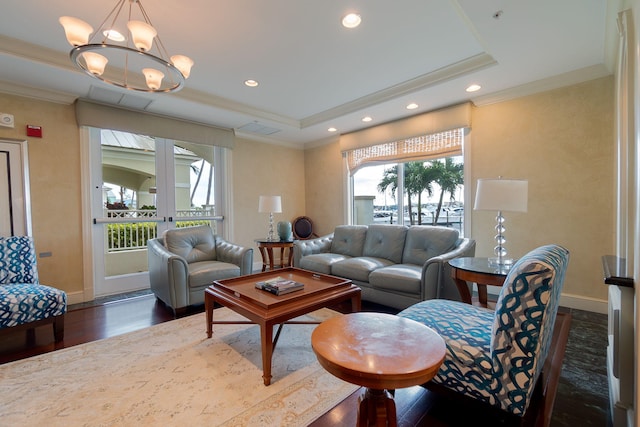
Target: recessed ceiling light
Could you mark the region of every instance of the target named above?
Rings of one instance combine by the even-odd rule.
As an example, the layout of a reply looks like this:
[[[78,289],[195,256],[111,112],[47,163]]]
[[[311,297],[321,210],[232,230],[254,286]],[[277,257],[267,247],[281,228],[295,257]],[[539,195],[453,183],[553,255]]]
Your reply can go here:
[[[328,131],[331,132],[336,132],[337,130],[337,128],[333,127],[328,128]]]
[[[123,34],[116,30],[112,29],[108,30],[105,30],[103,33],[104,36],[113,41],[121,42],[125,40],[125,38]]]
[[[466,88],[466,91],[469,92],[473,92],[477,91],[481,89],[481,86],[477,84],[472,84]]]
[[[350,29],[355,28],[359,26],[361,22],[361,18],[359,14],[355,13],[350,13],[346,15],[345,15],[342,20],[342,24],[345,28],[349,28]]]
[[[372,121],[372,117],[368,116],[366,116],[362,118],[363,123],[364,122],[368,122]]]
[[[255,80],[249,79],[245,81],[244,84],[249,87],[254,87],[258,86],[258,82]]]
[[[418,108],[418,104],[414,103],[411,103],[407,105],[406,108],[407,109],[411,110],[414,109]]]

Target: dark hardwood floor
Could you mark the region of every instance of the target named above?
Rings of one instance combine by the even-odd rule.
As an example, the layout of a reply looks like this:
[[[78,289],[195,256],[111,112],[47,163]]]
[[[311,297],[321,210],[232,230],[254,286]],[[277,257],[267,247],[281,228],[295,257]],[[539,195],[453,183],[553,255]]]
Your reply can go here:
[[[566,318],[573,319],[556,329],[566,328],[564,342],[556,340],[552,346],[564,354],[564,343],[567,349],[564,365],[560,359],[555,361],[555,369],[562,373],[551,386],[558,388],[549,425],[556,427],[581,425],[586,426],[605,426],[609,424],[606,372],[604,362],[606,343],[606,316],[573,310]],[[150,294],[135,295],[123,300],[101,300],[69,307],[65,320],[65,337],[62,343],[54,344],[52,327],[36,328],[35,341],[28,342],[25,331],[4,335],[0,344],[0,363],[5,363],[64,348],[129,332],[174,319],[173,314]],[[420,426],[513,425],[513,420],[479,406],[475,402],[457,399],[419,387],[396,390],[395,396],[399,427]],[[360,389],[314,423],[313,427],[336,426],[356,426],[358,399],[364,390]],[[549,402],[540,401],[535,403],[531,418],[527,420],[527,425],[543,425],[545,413],[544,406],[549,407]],[[363,302],[363,310],[396,313],[393,309]],[[203,311],[203,307],[195,307],[183,315],[189,315]],[[585,364],[582,359],[587,351],[591,364]],[[343,307],[332,307],[342,311]]]

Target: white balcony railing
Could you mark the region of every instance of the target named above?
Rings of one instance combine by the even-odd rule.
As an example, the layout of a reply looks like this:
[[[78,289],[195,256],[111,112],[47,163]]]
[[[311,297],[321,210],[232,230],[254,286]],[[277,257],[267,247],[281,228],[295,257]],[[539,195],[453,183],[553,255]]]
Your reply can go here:
[[[157,237],[157,222],[166,222],[166,218],[158,218],[156,210],[106,210],[104,219],[95,222],[105,223],[105,238],[107,252],[116,252],[141,249],[146,249],[148,240]],[[175,227],[181,227],[203,224],[210,225],[216,233],[216,223],[223,218],[214,216],[214,206],[208,207],[204,209],[189,209],[176,211],[176,217],[171,219],[176,221]]]

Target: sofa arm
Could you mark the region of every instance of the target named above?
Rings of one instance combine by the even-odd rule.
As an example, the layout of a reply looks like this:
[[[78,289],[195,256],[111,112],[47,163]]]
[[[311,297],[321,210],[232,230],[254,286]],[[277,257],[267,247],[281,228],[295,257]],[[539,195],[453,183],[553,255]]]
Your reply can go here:
[[[183,307],[187,305],[189,300],[187,283],[188,279],[188,265],[185,259],[167,250],[164,245],[161,239],[150,239],[147,243],[148,265],[150,288],[157,297],[173,309]]]
[[[240,267],[240,275],[252,274],[253,264],[253,249],[244,247],[236,244],[231,243],[217,236],[216,239],[216,258],[220,261],[234,264]]]
[[[475,240],[467,238],[462,238],[453,250],[427,260],[423,266],[422,271],[421,289],[422,293],[421,297],[423,300],[441,298],[461,301],[461,297],[457,288],[451,276],[451,269],[448,263],[449,260],[460,257],[473,257],[475,254],[475,248],[476,244]]]
[[[293,258],[293,266],[299,266],[301,257],[313,254],[330,252],[332,242],[334,234],[332,233],[327,235],[312,239],[302,240],[295,240],[293,243],[293,249],[294,253]]]

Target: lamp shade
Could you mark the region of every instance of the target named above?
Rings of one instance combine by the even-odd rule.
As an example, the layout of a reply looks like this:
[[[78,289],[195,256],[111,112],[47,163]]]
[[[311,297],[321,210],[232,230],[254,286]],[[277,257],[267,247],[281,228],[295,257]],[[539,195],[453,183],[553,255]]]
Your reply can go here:
[[[59,17],[59,23],[63,26],[67,40],[72,46],[77,46],[87,44],[90,36],[94,29],[87,23],[77,18],[66,16]]]
[[[194,64],[194,61],[188,57],[183,55],[172,55],[171,60],[172,64],[182,73],[185,78],[189,78],[191,69]]]
[[[145,22],[141,21],[137,21],[133,20],[128,22],[127,26],[132,36],[133,42],[138,49],[142,51],[147,51],[151,50],[153,42],[154,37],[157,35],[157,31],[150,25]]]
[[[148,87],[153,90],[157,89],[161,86],[163,77],[164,79],[164,74],[158,70],[151,68],[144,68],[142,71],[145,77],[146,81]]]
[[[281,196],[260,196],[259,201],[259,213],[282,213],[281,200]]]
[[[507,211],[518,212],[527,212],[528,188],[528,181],[524,180],[490,179],[479,179],[477,183],[477,188],[474,209],[479,210]]]
[[[105,69],[108,59],[102,55],[94,52],[85,52],[82,54],[87,66],[87,69],[91,72],[97,75],[102,75]]]

